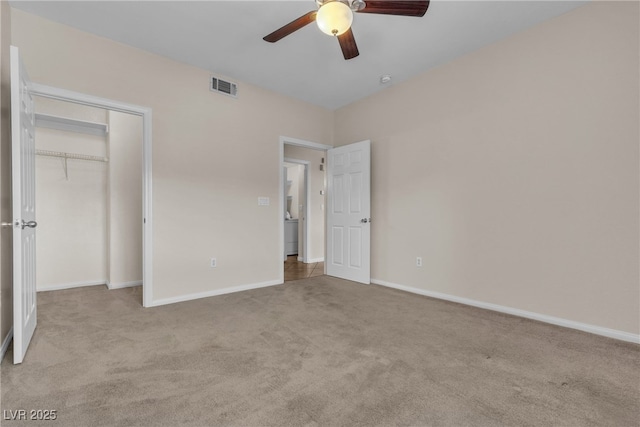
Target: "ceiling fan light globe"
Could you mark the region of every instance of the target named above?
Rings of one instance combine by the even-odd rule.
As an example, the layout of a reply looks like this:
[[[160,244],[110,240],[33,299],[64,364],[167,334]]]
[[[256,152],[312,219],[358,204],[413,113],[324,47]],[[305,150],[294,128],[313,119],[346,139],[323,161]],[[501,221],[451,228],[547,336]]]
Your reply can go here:
[[[340,1],[330,1],[322,5],[318,11],[316,18],[317,24],[321,31],[332,36],[338,36],[346,32],[350,28],[353,21],[353,13],[348,5]]]

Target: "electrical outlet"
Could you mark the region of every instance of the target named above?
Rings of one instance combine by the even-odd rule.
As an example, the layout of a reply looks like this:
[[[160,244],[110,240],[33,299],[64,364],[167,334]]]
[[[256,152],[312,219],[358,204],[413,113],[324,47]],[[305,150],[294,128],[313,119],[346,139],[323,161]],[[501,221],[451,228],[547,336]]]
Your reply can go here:
[[[417,267],[421,267],[423,266],[423,262],[422,257],[416,257],[416,265]]]
[[[211,258],[210,261],[210,267],[212,268],[216,268],[217,266],[217,262],[216,258]]]

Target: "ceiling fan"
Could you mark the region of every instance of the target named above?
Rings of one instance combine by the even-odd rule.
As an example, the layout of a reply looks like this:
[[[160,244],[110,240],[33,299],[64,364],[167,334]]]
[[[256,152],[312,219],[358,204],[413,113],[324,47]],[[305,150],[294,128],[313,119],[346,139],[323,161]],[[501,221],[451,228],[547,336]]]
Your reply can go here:
[[[424,16],[429,6],[429,1],[419,1],[415,0],[399,1],[390,0],[386,1],[360,0],[316,0],[318,11],[311,11],[264,37],[265,41],[273,43],[300,29],[314,21],[316,21],[320,30],[329,35],[337,37],[345,59],[348,60],[357,57],[359,53],[351,27],[354,12],[420,17]]]

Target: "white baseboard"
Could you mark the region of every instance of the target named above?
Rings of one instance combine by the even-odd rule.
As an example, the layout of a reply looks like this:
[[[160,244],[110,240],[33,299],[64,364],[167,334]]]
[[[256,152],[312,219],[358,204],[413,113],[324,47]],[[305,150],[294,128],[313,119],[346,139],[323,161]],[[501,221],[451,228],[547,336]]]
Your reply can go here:
[[[203,298],[222,295],[232,293],[255,289],[277,285],[281,285],[283,280],[273,280],[254,284],[243,285],[225,288],[204,292],[184,295],[168,298],[156,300],[152,302],[151,307],[160,306],[175,303],[193,300]]]
[[[74,288],[101,285],[105,285],[109,282],[105,279],[102,280],[90,281],[75,282],[59,284],[54,284],[37,286],[37,292],[51,291],[58,290],[70,289]]]
[[[375,279],[371,279],[371,283],[408,292],[439,299],[504,313],[556,325],[607,337],[629,342],[640,344],[640,335],[574,321],[504,306],[483,302],[461,297],[397,284]]]
[[[319,258],[309,259],[306,261],[304,261],[304,258],[299,256],[297,259],[300,262],[309,263],[313,263],[324,262],[324,258]]]
[[[143,284],[143,280],[137,280],[139,281],[119,282],[114,283],[108,282],[107,281],[107,286],[109,290],[126,288],[131,287],[139,286]]]
[[[1,363],[4,357],[10,343],[13,337],[13,328],[12,326],[2,343],[2,345],[0,348],[0,363]]]

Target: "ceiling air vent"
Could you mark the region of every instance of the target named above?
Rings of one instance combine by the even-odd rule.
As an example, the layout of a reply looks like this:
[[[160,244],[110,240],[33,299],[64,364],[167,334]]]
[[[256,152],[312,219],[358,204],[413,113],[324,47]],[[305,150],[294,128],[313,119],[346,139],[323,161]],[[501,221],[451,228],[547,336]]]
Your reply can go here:
[[[212,76],[211,79],[211,83],[210,90],[216,92],[231,96],[235,98],[237,97],[237,84],[217,78]]]

